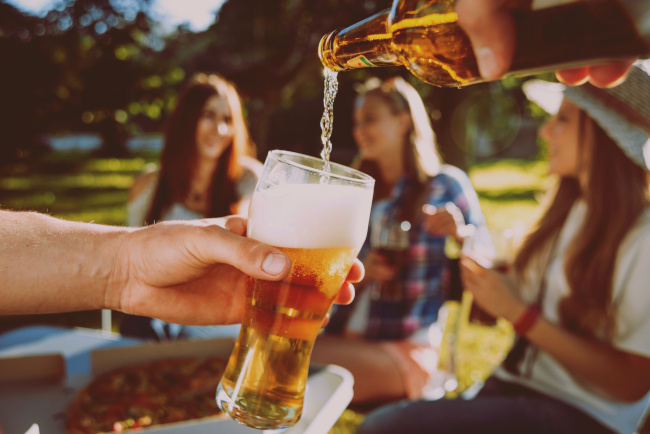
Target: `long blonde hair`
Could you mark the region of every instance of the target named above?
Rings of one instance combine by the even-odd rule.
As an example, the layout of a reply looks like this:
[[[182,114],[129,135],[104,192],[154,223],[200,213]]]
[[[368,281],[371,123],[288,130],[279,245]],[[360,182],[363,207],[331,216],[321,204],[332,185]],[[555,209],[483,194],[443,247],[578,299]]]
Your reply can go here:
[[[628,232],[648,204],[648,173],[629,158],[597,124],[581,110],[579,140],[583,144],[586,128],[593,128],[593,146],[586,163],[588,167],[588,178],[586,190],[582,192],[577,179],[569,178],[561,179],[550,204],[540,219],[535,229],[524,242],[514,262],[514,268],[520,274],[558,235],[574,203],[580,198],[584,199],[587,209],[587,217],[567,250],[564,270],[571,292],[559,303],[559,313],[562,324],[570,330],[588,336],[597,336],[611,340],[615,331],[615,322],[612,298],[615,265],[619,247]]]
[[[400,76],[383,81],[377,86],[377,81],[372,79],[364,85],[364,89],[359,93],[356,103],[357,107],[367,96],[376,96],[386,103],[393,115],[408,113],[411,119],[411,127],[406,138],[409,146],[404,146],[404,173],[420,186],[424,185],[427,179],[436,175],[440,172],[442,162],[437,146],[436,136],[421,97],[415,89]],[[376,178],[375,199],[382,199],[390,193],[386,188],[380,172],[374,162],[361,160],[354,163],[356,167]]]

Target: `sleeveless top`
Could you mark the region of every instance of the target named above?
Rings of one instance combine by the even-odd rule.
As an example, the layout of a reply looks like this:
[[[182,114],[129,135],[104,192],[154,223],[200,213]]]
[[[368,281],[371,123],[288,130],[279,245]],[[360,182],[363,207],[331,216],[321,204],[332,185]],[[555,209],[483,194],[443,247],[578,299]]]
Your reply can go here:
[[[248,204],[251,198],[263,167],[262,163],[252,157],[240,157],[240,164],[243,168],[243,173],[237,183],[237,191],[240,198],[239,209],[239,213],[246,214],[248,209]],[[142,226],[153,201],[154,196],[159,177],[159,173],[156,168],[154,176],[151,176],[148,182],[139,195],[127,203],[127,225],[133,227]],[[175,202],[164,213],[161,220],[188,220],[205,218],[205,216],[187,208],[181,203]]]
[[[648,265],[650,256],[650,208],[647,208],[627,234],[617,253],[614,275],[612,301],[616,317],[615,334],[611,344],[614,348],[650,358],[650,291],[648,291],[650,279],[650,269]],[[555,398],[582,410],[606,426],[620,433],[634,433],[650,404],[650,392],[636,402],[617,401],[597,392],[588,384],[584,383],[553,358],[551,354],[529,345],[523,359],[521,375],[517,376],[508,372],[501,366],[496,369],[494,375],[504,381],[513,382]],[[544,318],[551,323],[560,324],[558,304],[570,291],[564,270],[567,248],[588,216],[586,204],[579,200],[573,207],[559,235],[556,252],[546,267],[546,255],[532,263],[520,284],[523,301],[530,302],[536,299],[538,289],[535,283],[541,280],[542,274],[546,274],[546,292],[541,308]]]

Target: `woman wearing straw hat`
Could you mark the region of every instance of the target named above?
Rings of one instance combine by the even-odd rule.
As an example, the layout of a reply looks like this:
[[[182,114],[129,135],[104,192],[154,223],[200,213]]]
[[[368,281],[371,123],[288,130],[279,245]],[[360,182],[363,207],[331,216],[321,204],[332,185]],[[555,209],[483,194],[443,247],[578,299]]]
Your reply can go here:
[[[588,84],[578,87],[535,81],[527,83],[524,88],[528,97],[553,114],[539,132],[549,147],[549,171],[559,179],[556,191],[538,224],[523,244],[514,263],[514,273],[507,277],[482,267],[468,257],[463,257],[461,265],[465,287],[473,293],[475,301],[488,312],[512,322],[518,338],[510,354],[473,400],[416,401],[383,408],[368,416],[360,428],[359,434],[388,432],[483,433],[585,433],[634,433],[650,403],[650,213],[648,174],[650,167],[650,78],[647,72],[636,66],[631,69],[626,81],[618,87],[601,89]]]

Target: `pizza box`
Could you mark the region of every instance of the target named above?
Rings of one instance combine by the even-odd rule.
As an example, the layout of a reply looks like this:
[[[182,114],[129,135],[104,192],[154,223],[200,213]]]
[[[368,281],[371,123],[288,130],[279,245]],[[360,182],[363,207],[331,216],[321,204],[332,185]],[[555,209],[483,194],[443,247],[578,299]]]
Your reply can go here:
[[[94,376],[117,367],[166,358],[189,356],[199,357],[216,356],[229,357],[234,345],[233,339],[217,338],[217,339],[183,340],[160,343],[146,343],[136,346],[96,349],[91,352],[91,374],[66,375],[65,360],[61,354],[48,354],[0,357],[0,434],[36,434],[65,434],[65,410],[76,395]],[[281,432],[289,434],[326,434],[348,405],[352,398],[353,377],[349,371],[336,365],[312,366],[307,385],[303,415],[297,425]],[[226,417],[195,420],[140,429],[143,434],[173,433],[188,434],[220,433],[229,434],[251,434],[265,432],[249,428]]]

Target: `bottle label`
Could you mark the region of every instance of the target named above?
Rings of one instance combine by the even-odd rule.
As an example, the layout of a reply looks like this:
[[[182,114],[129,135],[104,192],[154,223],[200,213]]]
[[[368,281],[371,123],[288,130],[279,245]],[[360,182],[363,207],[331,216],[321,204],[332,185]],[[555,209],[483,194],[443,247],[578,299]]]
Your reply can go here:
[[[370,67],[374,67],[375,65],[368,60],[365,56],[361,55],[359,55],[347,61],[346,63],[349,67],[354,68]]]

